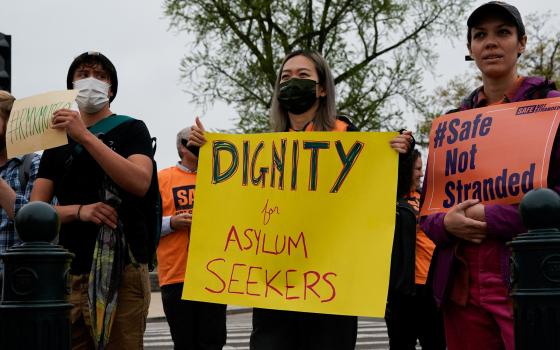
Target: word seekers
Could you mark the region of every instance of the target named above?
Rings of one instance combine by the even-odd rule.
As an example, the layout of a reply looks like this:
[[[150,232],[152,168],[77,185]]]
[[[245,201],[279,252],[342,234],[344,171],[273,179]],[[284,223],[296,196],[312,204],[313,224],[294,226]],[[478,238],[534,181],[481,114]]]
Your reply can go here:
[[[253,266],[243,263],[232,263],[223,258],[217,258],[209,261],[206,266],[208,273],[215,277],[205,288],[207,292],[218,294],[224,293],[231,294],[240,294],[264,298],[278,297],[288,300],[308,300],[312,298],[323,303],[333,301],[336,295],[336,289],[334,281],[337,276],[334,272],[320,272],[312,270],[303,271],[289,268],[275,268],[259,266]],[[233,224],[226,239],[224,251],[234,249],[239,251],[257,254],[267,254],[273,257],[279,255],[286,255],[300,259],[308,259],[308,250],[304,232],[292,236],[276,235],[267,243],[267,235],[260,230],[249,228],[239,232]]]
[[[249,141],[243,141],[242,150],[238,150],[235,144],[228,141],[213,141],[212,146],[212,183],[217,184],[227,181],[236,173],[241,161],[242,175],[241,182],[244,187],[250,183],[255,186],[265,187],[267,183],[267,174],[270,173],[270,179],[269,186],[273,188],[277,186],[282,191],[285,186],[285,176],[288,161],[290,163],[291,169],[289,182],[291,191],[297,189],[299,162],[300,152],[308,151],[310,153],[308,191],[316,191],[319,177],[319,161],[321,151],[331,151],[331,141],[302,141],[301,146],[298,140],[293,140],[288,156],[290,160],[286,161],[287,151],[287,139],[281,139],[278,146],[272,141],[271,150],[266,150],[264,141],[259,142],[251,153],[251,147]],[[364,147],[363,143],[357,141],[346,151],[341,141],[334,141],[334,147],[342,164],[342,168],[331,186],[330,193],[337,193],[351,171]],[[260,156],[265,157],[271,154],[271,166],[256,168]],[[231,160],[227,166],[222,169],[221,157],[228,153]]]

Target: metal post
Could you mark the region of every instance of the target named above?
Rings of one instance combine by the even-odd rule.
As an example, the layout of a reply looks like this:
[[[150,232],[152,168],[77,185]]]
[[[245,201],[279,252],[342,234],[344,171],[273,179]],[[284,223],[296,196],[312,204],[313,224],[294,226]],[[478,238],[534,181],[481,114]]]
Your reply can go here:
[[[60,226],[60,220],[54,208],[44,202],[32,202],[20,209],[15,220],[16,230],[23,243],[15,246],[0,255],[5,267],[3,289],[0,301],[0,349],[12,350],[17,349],[63,349],[70,349],[70,320],[69,315],[72,305],[68,303],[69,292],[68,281],[70,263],[74,255],[61,247],[50,243],[57,236]]]
[[[532,349],[547,350],[560,349],[560,229],[560,196],[555,192],[549,189],[537,189],[527,193],[520,205],[520,213],[529,232],[517,236],[508,246],[512,249],[512,257],[510,262],[512,289],[511,295],[513,299],[515,326],[515,336],[516,350],[527,350]]]

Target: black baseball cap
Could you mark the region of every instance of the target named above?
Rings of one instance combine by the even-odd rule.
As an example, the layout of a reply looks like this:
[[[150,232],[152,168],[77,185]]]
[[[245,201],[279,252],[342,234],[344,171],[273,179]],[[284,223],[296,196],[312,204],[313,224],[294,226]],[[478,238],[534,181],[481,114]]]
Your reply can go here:
[[[492,13],[500,13],[505,14],[512,19],[512,22],[516,25],[519,35],[522,36],[526,33],[524,24],[520,13],[516,7],[510,4],[500,1],[491,1],[482,5],[473,11],[469,17],[467,21],[467,25],[469,30],[469,35],[472,27],[477,24],[480,19],[485,15]]]
[[[467,20],[468,31],[467,34],[467,41],[470,45],[471,39],[471,30],[485,15],[498,13],[503,14],[510,18],[517,29],[519,37],[523,37],[526,33],[524,24],[520,13],[516,7],[503,1],[490,1],[480,6],[471,13]],[[470,55],[466,55],[464,60],[470,61],[474,60]]]
[[[116,69],[112,62],[104,55],[102,53],[95,51],[89,51],[81,54],[74,59],[69,68],[67,76],[67,89],[73,89],[73,80],[74,74],[76,70],[80,65],[85,64],[99,64],[109,75],[111,83],[110,90],[111,88],[112,95],[108,101],[112,102],[116,96],[118,87],[118,79]]]

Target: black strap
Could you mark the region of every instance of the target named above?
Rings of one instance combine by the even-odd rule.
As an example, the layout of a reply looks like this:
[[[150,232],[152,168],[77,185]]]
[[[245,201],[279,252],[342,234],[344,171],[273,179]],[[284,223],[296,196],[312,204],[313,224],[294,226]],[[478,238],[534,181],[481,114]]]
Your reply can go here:
[[[529,100],[538,99],[542,99],[547,98],[549,92],[555,90],[557,90],[554,82],[547,80],[544,81],[544,82],[538,85],[532,87],[528,90],[526,91],[525,95],[525,99]]]
[[[120,125],[126,122],[135,119],[129,116],[121,115],[111,115],[99,121],[95,124],[87,128],[92,134],[96,135],[105,134]],[[79,144],[76,144],[73,150],[73,154],[77,155],[80,154],[83,149],[83,146]]]
[[[30,177],[31,167],[34,156],[34,153],[28,153],[30,154],[26,154],[22,157],[21,162],[19,166],[19,173],[18,173],[20,185],[22,190],[25,191],[28,182]]]
[[[122,115],[112,115],[108,117],[101,120],[92,126],[87,129],[101,139],[102,134],[103,135],[107,133],[118,126],[124,123],[135,119],[131,117]],[[76,143],[67,159],[66,158],[64,166],[67,171],[73,163],[75,157],[79,156],[79,154],[83,151],[83,147],[80,143]]]

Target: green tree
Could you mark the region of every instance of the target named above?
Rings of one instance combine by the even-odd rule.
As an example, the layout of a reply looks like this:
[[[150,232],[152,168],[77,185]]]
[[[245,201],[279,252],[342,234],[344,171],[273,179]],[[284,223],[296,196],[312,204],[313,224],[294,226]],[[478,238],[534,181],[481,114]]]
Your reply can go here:
[[[451,19],[461,18],[465,9],[470,7],[470,1],[454,0],[277,0],[164,0],[164,8],[173,29],[190,33],[195,37],[181,64],[181,70],[193,102],[206,106],[219,99],[233,106],[239,114],[238,129],[243,132],[257,132],[269,129],[268,114],[274,82],[282,57],[296,49],[313,49],[322,53],[328,60],[335,75],[339,113],[347,114],[362,130],[375,130],[394,127],[402,122],[403,101],[417,109],[426,103],[421,86],[423,70],[432,66],[435,58],[432,48],[436,37],[457,35],[459,22]]]
[[[416,141],[419,146],[428,147],[430,129],[433,119],[437,118],[445,113],[458,107],[461,101],[477,87],[481,85],[481,80],[478,71],[473,68],[468,72],[457,75],[451,79],[443,86],[436,87],[432,95],[427,98],[428,102],[419,108],[423,117],[417,125],[415,136]]]
[[[554,28],[552,24],[557,22],[558,17],[550,14],[541,14],[535,13],[527,16],[526,21],[530,25],[527,27],[528,37],[527,51],[521,56],[520,63],[520,72],[530,75],[542,76],[550,80],[560,83],[560,31]]]

